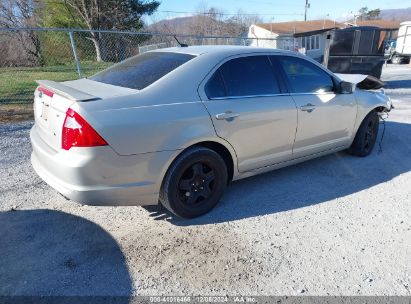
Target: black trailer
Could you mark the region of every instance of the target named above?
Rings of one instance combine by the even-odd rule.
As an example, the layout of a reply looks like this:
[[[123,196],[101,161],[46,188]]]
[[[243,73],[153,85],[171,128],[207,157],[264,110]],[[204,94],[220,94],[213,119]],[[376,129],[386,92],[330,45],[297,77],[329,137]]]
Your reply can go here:
[[[351,74],[362,74],[371,75],[377,78],[381,77],[382,68],[384,63],[384,35],[382,35],[381,29],[376,27],[351,27],[351,28],[332,30],[327,37],[324,59],[324,64],[327,68],[336,73]]]

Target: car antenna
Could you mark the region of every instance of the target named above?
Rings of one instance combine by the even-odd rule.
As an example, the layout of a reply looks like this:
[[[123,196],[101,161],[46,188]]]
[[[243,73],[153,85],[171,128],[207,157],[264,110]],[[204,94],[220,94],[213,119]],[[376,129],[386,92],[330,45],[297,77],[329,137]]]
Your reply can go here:
[[[188,47],[188,45],[184,43],[181,43],[177,38],[175,34],[174,36],[173,36],[175,40],[176,40],[180,47]]]

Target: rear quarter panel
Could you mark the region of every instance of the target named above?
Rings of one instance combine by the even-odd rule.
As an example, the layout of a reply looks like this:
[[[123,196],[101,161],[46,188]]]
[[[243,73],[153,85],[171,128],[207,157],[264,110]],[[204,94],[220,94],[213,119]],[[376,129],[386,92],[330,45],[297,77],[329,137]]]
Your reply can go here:
[[[167,151],[183,149],[194,142],[199,141],[203,138],[211,138],[216,136],[210,117],[203,104],[199,101],[194,100],[189,102],[176,102],[167,104],[128,106],[116,108],[109,108],[93,109],[92,105],[82,104],[78,110],[80,115],[84,116],[96,130],[119,155],[129,155],[162,151]],[[111,101],[114,104],[118,101]],[[134,97],[128,96],[129,99]]]

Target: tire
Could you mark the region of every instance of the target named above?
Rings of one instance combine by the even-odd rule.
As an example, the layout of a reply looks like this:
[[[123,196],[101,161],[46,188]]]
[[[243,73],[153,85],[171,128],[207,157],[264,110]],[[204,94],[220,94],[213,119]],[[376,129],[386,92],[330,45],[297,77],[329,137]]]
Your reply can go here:
[[[352,144],[348,151],[350,154],[362,157],[369,155],[372,151],[376,141],[378,133],[379,125],[379,118],[377,112],[374,110],[368,114],[364,119],[361,124],[359,128]]]
[[[180,155],[172,164],[168,170],[164,179],[160,192],[160,202],[164,207],[177,216],[185,218],[192,218],[200,216],[210,211],[218,203],[226,188],[228,183],[228,178],[227,167],[224,160],[219,154],[212,150],[204,147],[193,147]]]
[[[394,55],[393,57],[392,55],[391,62],[393,64],[400,64],[401,62],[402,61],[400,56],[396,55]]]

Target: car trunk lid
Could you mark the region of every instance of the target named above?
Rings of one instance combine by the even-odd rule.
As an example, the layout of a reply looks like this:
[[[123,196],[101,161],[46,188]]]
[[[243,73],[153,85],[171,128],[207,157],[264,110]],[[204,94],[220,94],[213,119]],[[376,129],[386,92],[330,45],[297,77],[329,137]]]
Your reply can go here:
[[[37,130],[40,137],[51,147],[55,150],[61,149],[62,139],[62,130],[67,111],[75,102],[94,102],[102,99],[124,95],[137,92],[136,90],[109,85],[86,79],[79,79],[81,80],[69,81],[61,83],[47,80],[38,80],[39,87],[36,90],[34,96],[34,111]]]

